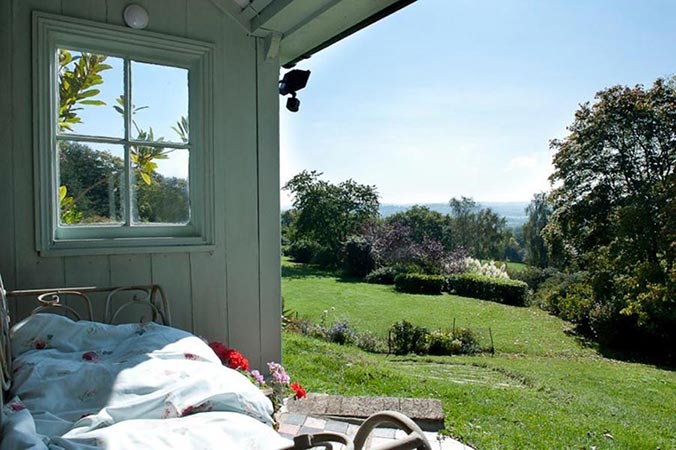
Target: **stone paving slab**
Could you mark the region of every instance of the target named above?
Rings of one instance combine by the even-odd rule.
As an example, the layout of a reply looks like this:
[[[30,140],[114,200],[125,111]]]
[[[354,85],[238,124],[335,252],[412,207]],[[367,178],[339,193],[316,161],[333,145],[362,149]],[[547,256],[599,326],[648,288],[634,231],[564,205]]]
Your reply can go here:
[[[410,398],[380,397],[360,397],[332,396],[324,394],[309,394],[307,398],[296,401],[292,401],[287,405],[289,412],[297,414],[340,417],[365,418],[379,411],[390,410],[401,412],[415,421],[429,424],[437,422],[442,426],[444,418],[441,401],[434,399]]]

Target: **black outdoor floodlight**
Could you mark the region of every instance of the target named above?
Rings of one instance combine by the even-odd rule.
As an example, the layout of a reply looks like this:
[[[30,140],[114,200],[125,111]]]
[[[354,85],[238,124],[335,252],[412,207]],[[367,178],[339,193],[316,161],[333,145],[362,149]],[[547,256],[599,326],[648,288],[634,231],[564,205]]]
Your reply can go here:
[[[279,83],[279,91],[280,95],[291,95],[291,97],[287,100],[286,107],[290,112],[298,112],[300,105],[300,100],[296,97],[297,91],[298,91],[306,87],[311,72],[308,70],[302,70],[294,69],[284,75],[282,80]]]

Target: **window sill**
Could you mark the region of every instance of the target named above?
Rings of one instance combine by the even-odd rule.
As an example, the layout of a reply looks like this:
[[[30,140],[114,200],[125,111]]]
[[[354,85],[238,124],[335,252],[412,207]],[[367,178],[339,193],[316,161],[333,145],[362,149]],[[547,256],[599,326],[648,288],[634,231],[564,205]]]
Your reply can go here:
[[[48,248],[39,251],[39,256],[46,257],[78,256],[93,255],[130,254],[146,253],[209,252],[215,251],[216,245],[212,243],[205,243],[199,238],[158,238],[152,240],[127,238],[129,239],[106,239],[61,241],[55,242]]]

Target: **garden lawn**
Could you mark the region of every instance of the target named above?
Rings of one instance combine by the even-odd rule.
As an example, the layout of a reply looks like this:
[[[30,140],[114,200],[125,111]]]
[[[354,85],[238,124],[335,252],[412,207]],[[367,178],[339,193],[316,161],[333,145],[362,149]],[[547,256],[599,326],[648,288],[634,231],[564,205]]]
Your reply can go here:
[[[369,330],[386,338],[389,326],[398,321],[405,319],[416,325],[432,328],[451,328],[455,319],[456,327],[469,327],[479,333],[483,346],[490,346],[489,327],[492,332],[495,348],[503,352],[542,355],[555,354],[568,356],[590,354],[591,350],[581,348],[566,332],[570,325],[536,307],[524,308],[508,306],[493,302],[445,294],[438,296],[433,296],[399,293],[391,286],[365,283],[342,279],[329,272],[318,270],[312,267],[284,261],[282,286],[285,308],[298,312],[302,316],[317,322],[325,310],[329,312],[329,320],[346,319],[358,330]]]
[[[397,293],[390,287],[343,280],[332,274],[285,261],[283,269],[283,293],[286,308],[317,320],[323,311],[335,307],[334,318],[348,318],[355,329],[374,331],[384,336],[390,324],[402,319],[431,328],[450,327],[454,316],[457,324],[479,330],[490,326],[494,335],[496,355],[441,357],[395,357],[365,353],[353,347],[330,344],[294,334],[284,334],[284,362],[291,374],[310,391],[351,395],[384,395],[440,398],[443,404],[447,432],[478,449],[519,448],[676,449],[676,376],[674,372],[640,364],[621,362],[604,358],[566,333],[569,324],[534,308],[521,308],[454,296],[422,296]]]

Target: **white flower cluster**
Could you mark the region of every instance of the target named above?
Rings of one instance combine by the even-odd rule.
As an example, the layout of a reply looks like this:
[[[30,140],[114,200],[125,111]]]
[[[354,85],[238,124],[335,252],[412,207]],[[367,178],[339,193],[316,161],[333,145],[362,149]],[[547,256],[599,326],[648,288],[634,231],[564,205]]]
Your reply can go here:
[[[509,279],[504,263],[497,266],[493,260],[483,263],[479,260],[468,256],[465,260],[468,273],[473,273],[493,278]]]

